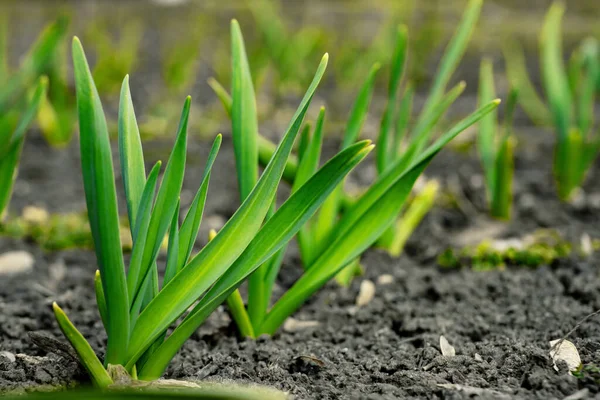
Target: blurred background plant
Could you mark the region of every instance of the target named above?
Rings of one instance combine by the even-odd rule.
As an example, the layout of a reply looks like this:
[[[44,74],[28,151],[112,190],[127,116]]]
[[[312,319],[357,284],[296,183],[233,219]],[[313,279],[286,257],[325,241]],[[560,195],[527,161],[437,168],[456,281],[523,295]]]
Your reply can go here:
[[[26,68],[16,69],[16,61],[25,53],[36,32],[52,21],[70,34],[81,34],[90,45],[90,59],[98,88],[105,98],[109,130],[116,137],[117,89],[124,74],[134,72],[131,89],[140,101],[136,105],[142,138],[157,138],[174,133],[168,129],[178,119],[181,96],[188,93],[194,96],[190,134],[206,138],[221,130],[229,136],[229,118],[206,83],[214,75],[219,82],[230,82],[227,21],[234,16],[248,27],[246,37],[247,53],[257,97],[259,123],[266,121],[259,154],[264,158],[270,141],[274,141],[293,111],[293,105],[312,76],[310,60],[327,51],[331,52],[330,69],[314,107],[327,104],[327,121],[320,134],[343,140],[360,81],[372,100],[361,124],[362,137],[376,139],[389,146],[377,146],[378,174],[400,153],[381,151],[406,147],[398,143],[399,132],[414,130],[429,101],[431,83],[435,81],[445,45],[458,24],[464,0],[391,0],[307,1],[302,3],[286,1],[149,1],[143,8],[134,2],[64,0],[59,8],[50,3],[33,3],[7,0],[0,4],[0,13],[7,23],[2,23],[0,79],[13,69],[18,77],[26,76]],[[547,4],[520,3],[513,0],[487,0],[464,53],[447,84],[459,91],[465,81],[464,93],[440,120],[438,131],[442,131],[474,109],[477,102],[477,71],[481,57],[486,55],[495,66],[495,95],[506,99],[511,87],[518,87],[521,108],[534,122],[544,126],[557,125],[551,115],[559,115],[561,122],[572,116],[565,139],[557,147],[563,154],[585,154],[571,171],[563,170],[572,163],[556,161],[555,170],[561,197],[567,199],[582,182],[587,168],[597,154],[596,135],[592,135],[594,92],[590,87],[600,88],[600,77],[594,85],[588,85],[598,60],[597,42],[600,32],[593,17],[600,9],[595,2],[571,2],[566,15],[555,5],[552,20],[544,22]],[[29,135],[41,134],[51,146],[67,146],[76,131],[74,90],[66,40],[60,42],[50,59],[36,72],[49,77],[47,94],[38,108],[37,127]],[[385,233],[379,245],[398,255],[407,235],[393,234],[393,229],[410,232],[433,204],[438,183],[419,183],[398,224],[412,222],[409,227],[398,226]],[[572,54],[563,71],[573,107],[557,107],[551,98],[545,71],[538,70],[538,49],[557,66],[557,54]],[[401,85],[396,85],[398,26],[404,25],[410,31],[405,44],[410,51],[403,63]],[[461,135],[466,150],[472,150],[476,135]],[[527,124],[519,107],[514,114],[515,124]],[[487,181],[489,199],[508,199],[509,194],[494,196]],[[541,29],[554,33],[548,40],[539,40]],[[506,113],[506,103],[498,110],[501,117]],[[27,24],[10,23],[26,18]],[[12,83],[1,90],[11,90]]]
[[[67,23],[63,18],[50,25],[42,32],[21,63],[13,72],[8,63],[7,22],[5,18],[0,24],[0,192],[0,219],[2,219],[9,202],[17,172],[25,136],[30,124],[35,118],[41,103],[46,95],[48,84],[48,78],[42,75],[45,69],[52,59],[55,51],[64,35]]]
[[[144,95],[144,102],[138,106],[142,135],[156,137],[170,132],[166,129],[177,115],[180,93],[191,93],[197,101],[192,114],[202,112],[202,117],[191,132],[210,137],[214,132],[227,126],[227,118],[206,86],[206,79],[212,75],[220,82],[230,81],[225,25],[232,16],[248,22],[247,49],[257,95],[260,99],[259,117],[282,123],[291,111],[284,106],[299,96],[310,78],[310,63],[292,60],[306,60],[330,50],[332,70],[327,83],[330,90],[320,95],[327,103],[329,128],[324,135],[341,135],[357,82],[363,81],[374,62],[380,63],[382,70],[375,82],[374,97],[379,100],[385,98],[386,77],[391,66],[397,26],[404,23],[411,32],[408,45],[412,52],[406,62],[405,77],[414,87],[416,112],[420,108],[444,46],[459,20],[465,1],[363,0],[317,2],[261,1],[218,2],[214,1],[154,1],[141,8],[133,2],[99,1],[86,2],[64,1],[59,8],[49,3],[31,3],[7,0],[0,5],[1,12],[9,20],[28,15],[27,30],[36,25],[42,26],[61,15],[68,15],[72,21],[71,33],[81,34],[90,45],[95,77],[101,94],[114,94],[124,73],[137,72],[131,87]],[[535,65],[536,59],[530,56],[538,46],[538,34],[547,5],[522,4],[509,0],[489,0],[484,7],[481,20],[465,53],[465,61],[457,70],[453,83],[463,80],[469,85],[466,93],[475,94],[476,72],[482,50],[495,61],[501,59],[501,47],[508,37],[519,43],[528,54],[523,58],[525,71]],[[73,133],[73,86],[68,77],[68,64],[65,56],[59,54],[46,73],[50,79],[48,100],[43,103],[39,124],[51,144],[65,144]],[[585,36],[599,37],[600,31],[591,17],[600,7],[592,2],[571,2],[563,26],[563,45],[570,53]],[[8,33],[13,53],[22,54],[29,32],[12,23]],[[505,81],[499,81],[498,96],[503,97],[509,92]],[[530,87],[535,90],[541,88],[541,78],[534,74]],[[376,137],[376,128],[367,120],[366,135]],[[109,103],[109,120],[116,109],[116,95]],[[525,105],[532,90],[520,90]],[[519,56],[513,56],[507,68],[520,62]],[[116,131],[114,121],[108,121],[112,132]],[[461,116],[451,112],[450,118],[457,119]],[[376,101],[375,108],[381,107],[382,101]]]
[[[600,53],[597,37],[587,37],[573,51],[566,67],[564,62],[563,37],[562,23],[565,10],[562,3],[556,2],[547,11],[539,38],[540,74],[545,98],[541,97],[531,81],[527,72],[526,59],[520,46],[516,40],[508,42],[505,52],[507,75],[512,85],[520,90],[522,107],[534,123],[542,125],[553,125],[556,135],[556,144],[554,158],[554,171],[558,194],[562,200],[569,200],[576,189],[582,185],[588,170],[595,160],[600,150],[600,132],[593,132],[599,128],[594,125],[595,96],[600,90]]]

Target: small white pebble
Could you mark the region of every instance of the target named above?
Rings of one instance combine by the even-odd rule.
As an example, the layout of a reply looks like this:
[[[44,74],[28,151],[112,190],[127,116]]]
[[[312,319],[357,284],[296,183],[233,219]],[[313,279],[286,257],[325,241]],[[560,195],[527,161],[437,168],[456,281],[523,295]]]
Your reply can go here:
[[[32,270],[35,260],[33,256],[29,253],[25,251],[11,251],[0,255],[0,275],[11,275],[15,274],[26,273]]]
[[[375,285],[372,281],[368,280],[363,280],[360,286],[359,293],[356,299],[356,305],[360,307],[365,305],[369,303],[374,297],[375,293]]]
[[[382,274],[384,275],[380,275],[377,279],[377,284],[380,285],[386,285],[390,284],[394,282],[394,277],[390,274]]]
[[[483,359],[481,355],[477,353],[475,353],[474,357],[475,361],[479,362],[483,362]]]
[[[289,317],[285,322],[283,326],[284,331],[289,332],[295,332],[301,330],[318,326],[320,322],[311,320],[305,321],[299,320]]]
[[[583,255],[588,256],[592,254],[593,252],[593,246],[591,238],[588,233],[584,233],[581,237],[581,241],[580,244]]]
[[[29,223],[37,224],[41,225],[47,222],[49,218],[49,214],[48,211],[40,207],[28,206],[23,209],[22,216],[25,221]]]

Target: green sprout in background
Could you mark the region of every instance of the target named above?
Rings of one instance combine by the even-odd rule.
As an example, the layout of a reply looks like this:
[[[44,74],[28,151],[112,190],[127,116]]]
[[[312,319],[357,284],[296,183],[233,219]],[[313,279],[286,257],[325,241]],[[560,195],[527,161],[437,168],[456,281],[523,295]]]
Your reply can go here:
[[[480,156],[484,172],[487,197],[491,215],[496,218],[503,219],[509,219],[512,205],[512,186],[514,167],[513,155],[515,140],[512,131],[512,121],[517,99],[517,92],[515,88],[510,91],[505,113],[503,131],[501,135],[496,135],[497,125],[497,112],[495,111],[485,116],[479,123],[479,129],[477,141]],[[490,60],[482,60],[480,69],[479,88],[479,104],[485,104],[495,97],[493,65]]]
[[[23,146],[25,134],[29,126],[36,117],[41,103],[46,95],[48,84],[48,78],[41,75],[51,60],[59,42],[63,38],[67,23],[62,18],[47,27],[37,40],[17,70],[13,72],[9,71],[7,56],[7,24],[0,23],[0,169],[0,219],[4,216],[10,199],[18,168],[19,161]]]
[[[308,272],[313,263],[330,249],[338,244],[333,240],[341,231],[355,229],[351,226],[362,218],[369,218],[368,209],[391,191],[396,181],[401,179],[431,149],[438,145],[444,146],[439,140],[427,148],[434,129],[440,119],[464,89],[464,83],[460,83],[446,93],[446,87],[464,52],[480,12],[481,0],[471,0],[456,33],[447,48],[425,105],[413,127],[410,120],[413,94],[412,86],[408,83],[399,102],[397,98],[406,58],[408,35],[405,27],[398,27],[388,89],[388,102],[381,122],[376,159],[379,176],[374,184],[356,199],[345,192],[341,184],[299,235],[299,245],[303,265]],[[410,207],[405,210],[404,201],[397,200],[395,213],[386,220],[373,220],[372,232],[379,232],[375,239],[365,237],[366,249],[375,242],[395,255],[400,254],[407,239],[433,204],[437,189],[436,184],[430,184],[424,192],[410,203]],[[367,115],[379,67],[377,62],[372,68],[359,92],[347,122],[341,148],[346,148],[357,140]],[[317,121],[312,139],[309,132],[302,136],[307,138],[299,148],[299,160],[290,160],[283,177],[293,184],[305,174],[318,163],[324,114]],[[449,140],[497,106],[496,100],[459,123],[440,139]],[[258,140],[258,160],[263,166],[272,153],[275,146],[259,135]],[[341,284],[348,285],[359,269],[359,261],[357,256],[337,278]],[[232,114],[232,101],[224,88],[212,79],[210,83],[228,112]],[[412,188],[414,181],[406,186]],[[312,146],[307,143],[317,140]]]
[[[236,292],[227,301],[242,336],[257,337],[262,334],[273,335],[285,321],[314,293],[344,269],[355,270],[360,255],[375,243],[393,225],[407,200],[417,179],[436,154],[454,137],[497,107],[499,101],[492,101],[456,125],[429,146],[423,132],[412,141],[404,156],[398,156],[388,163],[377,181],[358,198],[348,198],[340,182],[318,212],[298,233],[298,238],[304,273],[280,299],[271,305],[272,290],[283,259],[284,248],[249,277],[246,307],[240,293]],[[239,187],[242,201],[255,181],[261,153],[270,147],[258,134],[256,107],[250,73],[241,38],[234,33],[232,97],[214,79],[211,84],[231,116]],[[320,159],[325,111],[322,107],[313,130],[305,126],[301,136],[296,163],[288,162],[289,175],[293,176],[292,197],[314,178]],[[351,115],[342,146],[342,154],[360,144],[355,143],[366,115],[372,90],[372,82],[379,66],[375,66],[362,89]],[[444,87],[437,86],[440,93],[425,126],[433,125],[450,104],[443,94]],[[472,27],[479,10],[480,1],[473,0],[464,25]],[[454,64],[459,52],[453,51],[449,63]],[[462,34],[458,39],[463,47],[466,39]],[[405,38],[405,30],[401,29],[398,36]],[[271,213],[277,208],[273,205]]]
[[[40,129],[45,138],[50,145],[59,147],[67,145],[71,140],[75,132],[75,128],[77,117],[77,111],[75,101],[75,97],[69,84],[67,75],[68,71],[68,43],[64,41],[59,44],[45,72],[50,81],[48,92],[41,105],[37,120]]]
[[[217,136],[210,153],[199,189],[181,226],[179,197],[182,187],[186,157],[187,128],[191,99],[185,101],[176,140],[160,185],[157,180],[162,165],[157,162],[146,178],[142,148],[127,78],[123,81],[119,113],[119,152],[133,246],[129,269],[125,269],[119,234],[119,222],[115,183],[107,124],[97,90],[79,39],[73,39],[73,58],[79,115],[82,171],[89,218],[99,267],[95,283],[99,311],[108,336],[104,365],[58,305],[54,304],[54,312],[61,329],[76,351],[96,386],[106,387],[112,384],[114,376],[125,373],[137,379],[152,380],[160,377],[177,351],[215,309],[236,290],[247,277],[280,250],[297,232],[349,171],[361,161],[372,148],[368,141],[357,143],[334,157],[320,169],[275,212],[271,212],[279,181],[309,105],[327,64],[327,54],[323,58],[312,82],[271,160],[240,207],[215,237],[196,255],[192,256],[207,194],[211,168],[221,143],[221,135]],[[164,278],[160,281],[156,261],[161,242],[168,231],[169,239]],[[237,63],[234,75],[244,79],[240,88],[244,94],[247,90],[247,65]],[[252,117],[244,112],[240,131],[247,132],[252,129]],[[235,20],[232,25],[234,44],[242,36]],[[167,330],[192,307],[194,307],[167,337]],[[249,99],[243,94],[244,103]]]
[[[559,196],[562,200],[568,200],[583,182],[586,174],[596,158],[600,149],[600,136],[595,132],[593,111],[600,78],[600,54],[597,41],[592,38],[586,39],[572,55],[567,68],[564,67],[561,34],[561,24],[564,8],[559,2],[551,6],[546,15],[543,27],[539,38],[541,73],[547,104],[540,98],[528,76],[522,49],[514,41],[505,50],[507,75],[512,86],[519,89],[520,103],[525,111],[534,122],[544,125],[553,125],[556,133],[556,144],[553,167]]]

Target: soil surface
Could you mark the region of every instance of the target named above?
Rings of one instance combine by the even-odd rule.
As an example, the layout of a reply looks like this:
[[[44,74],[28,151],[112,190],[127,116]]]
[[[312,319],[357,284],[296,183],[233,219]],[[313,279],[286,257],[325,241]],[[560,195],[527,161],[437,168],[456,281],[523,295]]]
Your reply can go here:
[[[565,240],[578,244],[583,234],[600,239],[600,164],[593,166],[584,189],[570,205],[558,202],[551,175],[552,133],[546,130],[516,129],[520,141],[515,162],[515,197],[512,222],[502,225],[487,218],[480,166],[472,148],[468,153],[445,149],[425,172],[428,177],[439,179],[446,192],[452,192],[458,207],[435,207],[410,239],[403,255],[396,260],[379,250],[370,250],[364,255],[365,276],[356,279],[349,289],[330,283],[293,316],[297,320],[317,322],[315,327],[297,330],[281,330],[274,338],[262,337],[255,341],[239,338],[224,307],[219,308],[174,359],[165,377],[180,379],[255,382],[284,390],[300,399],[493,398],[564,398],[577,392],[590,398],[600,390],[592,378],[577,378],[569,374],[564,363],[555,369],[549,355],[549,341],[563,337],[577,322],[600,307],[599,254],[583,257],[576,254],[536,268],[513,267],[483,272],[468,269],[444,270],[437,265],[436,258],[447,247],[474,244],[489,238],[521,238],[541,228],[557,230]],[[45,253],[28,241],[0,238],[0,253],[22,249],[34,255],[35,263],[32,272],[0,278],[0,392],[36,390],[88,381],[71,354],[60,332],[51,313],[51,302],[57,301],[100,355],[105,337],[93,296],[94,253],[81,250]],[[77,142],[64,151],[52,150],[33,134],[26,146],[12,209],[14,213],[32,202],[55,212],[84,210],[84,197],[80,179]],[[200,243],[206,238],[207,225],[221,223],[235,211],[237,199],[231,144],[227,138],[215,165]],[[570,337],[585,364],[600,364],[600,318],[589,318]],[[190,139],[190,169],[184,185],[190,196],[181,203],[188,204],[197,185],[211,143]],[[277,296],[300,275],[297,252],[292,245],[277,283]],[[375,297],[367,305],[357,308],[354,303],[363,279],[369,279],[376,283]],[[145,144],[148,162],[167,157],[165,141]],[[375,175],[369,161],[352,176],[355,183],[366,183]],[[442,357],[439,342],[441,334],[456,348],[456,357]],[[390,284],[377,282],[383,274],[393,275]],[[338,144],[328,142],[329,154]]]

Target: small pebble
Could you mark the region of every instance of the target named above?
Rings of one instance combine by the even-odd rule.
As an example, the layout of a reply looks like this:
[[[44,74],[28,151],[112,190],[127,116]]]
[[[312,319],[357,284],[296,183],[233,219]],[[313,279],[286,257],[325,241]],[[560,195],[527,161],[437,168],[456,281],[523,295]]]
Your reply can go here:
[[[483,359],[481,355],[477,353],[475,353],[474,357],[475,361],[479,362],[483,362]]]
[[[25,251],[11,251],[0,255],[0,276],[7,275],[20,274],[30,272],[33,268],[35,260],[33,256],[29,253]]]
[[[377,279],[377,284],[380,285],[387,285],[393,283],[394,279],[392,275],[390,274],[382,274],[384,275],[380,275]]]
[[[23,209],[22,215],[23,219],[27,222],[41,225],[47,222],[49,218],[49,214],[48,211],[42,208],[33,206],[28,206]]]
[[[360,286],[359,293],[356,299],[356,305],[360,307],[365,305],[369,303],[374,297],[375,293],[375,285],[372,281],[368,280],[363,280]]]
[[[290,317],[285,322],[283,326],[284,331],[289,332],[294,332],[305,329],[310,328],[317,327],[320,323],[317,321],[311,321],[313,320],[305,321],[297,320]]]
[[[581,241],[580,243],[582,255],[588,256],[592,254],[593,252],[593,246],[591,238],[588,233],[584,233],[581,237]]]

